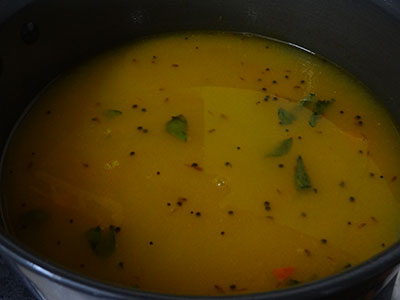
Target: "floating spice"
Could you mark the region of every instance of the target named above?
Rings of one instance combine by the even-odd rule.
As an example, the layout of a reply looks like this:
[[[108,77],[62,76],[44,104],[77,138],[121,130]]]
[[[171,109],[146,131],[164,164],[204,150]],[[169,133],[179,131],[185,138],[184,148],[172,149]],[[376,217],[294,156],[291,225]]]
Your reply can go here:
[[[311,127],[315,127],[318,121],[323,113],[329,105],[335,101],[334,99],[330,100],[318,100],[314,105],[312,115],[310,116],[309,123]]]
[[[293,138],[289,138],[284,140],[276,147],[276,148],[269,153],[268,152],[267,157],[273,157],[282,156],[288,153],[290,150],[292,146],[293,142]]]
[[[282,281],[288,278],[293,275],[294,271],[295,273],[295,268],[291,267],[283,267],[285,268],[280,268],[272,270],[272,274],[279,280]]]
[[[202,171],[203,169],[197,164],[199,163],[195,163],[195,162],[191,164],[190,167],[191,167],[198,171]]]
[[[103,230],[100,226],[95,227],[88,230],[85,234],[85,236],[89,244],[93,251],[97,256],[105,258],[110,256],[114,252],[116,245],[116,232],[115,227],[111,225],[107,228]]]
[[[308,106],[306,105],[311,104],[315,102],[316,100],[316,95],[313,93],[309,93],[306,97],[301,100],[300,101],[300,105],[303,106]]]
[[[216,284],[215,283],[214,287],[218,292],[223,293],[224,293],[224,291],[222,287]]]
[[[109,109],[105,111],[104,110],[104,115],[109,118],[114,118],[122,115],[122,112],[118,110]]]
[[[268,211],[272,210],[271,209],[270,202],[269,201],[265,201],[264,204],[264,208]]]
[[[300,190],[311,188],[311,185],[309,177],[307,173],[306,172],[302,157],[300,156],[298,156],[295,171],[295,181],[297,189]]]
[[[280,124],[287,125],[292,123],[296,118],[294,114],[282,108],[279,108],[278,111],[278,117],[280,121]]]
[[[177,115],[179,116],[173,116],[171,120],[167,122],[166,127],[167,132],[171,135],[185,142],[187,141],[187,128],[188,126],[186,118],[182,115]]]
[[[178,206],[182,206],[183,203],[187,201],[187,198],[183,197],[179,197],[177,203]]]

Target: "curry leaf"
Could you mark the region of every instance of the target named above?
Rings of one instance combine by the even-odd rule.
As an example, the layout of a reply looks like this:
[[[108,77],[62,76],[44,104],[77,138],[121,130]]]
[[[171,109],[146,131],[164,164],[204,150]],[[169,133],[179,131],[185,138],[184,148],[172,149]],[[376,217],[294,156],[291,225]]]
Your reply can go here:
[[[293,138],[290,138],[283,140],[277,147],[268,154],[267,155],[268,157],[273,156],[273,157],[278,156],[282,156],[288,153],[290,150],[293,143]]]
[[[306,96],[306,97],[301,100],[300,99],[300,104],[301,106],[305,106],[311,103],[314,103],[316,99],[316,95],[312,93],[311,93]]]
[[[109,118],[114,118],[118,116],[122,115],[122,112],[118,110],[109,109],[105,111],[104,110],[104,115]]]
[[[99,225],[97,227],[89,229],[85,234],[85,236],[89,243],[92,249],[96,248],[99,243],[100,243],[101,239],[101,234],[102,230]]]
[[[106,229],[103,230],[100,226],[98,226],[88,230],[85,234],[85,236],[89,244],[93,251],[97,256],[105,258],[110,256],[114,252],[116,245],[116,231],[114,226],[110,226]]]
[[[298,156],[295,171],[295,182],[297,189],[301,190],[311,188],[311,185],[309,177],[306,172],[302,157],[300,156]]]
[[[278,111],[278,116],[281,124],[286,125],[291,124],[296,118],[294,114],[282,108],[279,108]]]
[[[187,121],[183,115],[178,115],[180,116],[173,116],[171,120],[167,122],[166,127],[167,132],[171,135],[185,142],[187,141],[187,130],[188,124],[187,126]]]
[[[315,126],[323,112],[324,112],[329,105],[335,101],[334,99],[330,100],[318,100],[314,105],[312,113],[309,120],[309,124],[311,127],[315,127]]]

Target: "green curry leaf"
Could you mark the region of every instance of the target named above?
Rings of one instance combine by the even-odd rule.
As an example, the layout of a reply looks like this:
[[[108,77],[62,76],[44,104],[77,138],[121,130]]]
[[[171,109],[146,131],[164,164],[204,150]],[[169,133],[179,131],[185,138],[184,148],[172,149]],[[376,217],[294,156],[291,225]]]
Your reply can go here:
[[[296,118],[294,114],[282,108],[279,108],[278,111],[278,116],[281,124],[286,125],[291,124]]]
[[[318,100],[314,105],[312,113],[309,120],[309,124],[311,127],[315,127],[318,121],[323,113],[329,105],[335,101],[334,99],[330,100]]]
[[[167,122],[166,127],[167,132],[171,135],[185,142],[187,141],[187,128],[188,126],[187,121],[183,115],[179,115],[177,116],[173,116],[170,121]]]
[[[295,171],[295,183],[298,190],[301,190],[311,188],[311,183],[309,177],[306,172],[303,160],[301,156],[298,156]]]
[[[109,109],[105,111],[104,110],[104,115],[109,118],[114,118],[118,116],[121,116],[122,114],[122,112],[118,110]]]
[[[87,240],[94,253],[98,256],[104,258],[108,257],[114,252],[116,245],[116,231],[114,226],[110,226],[106,229],[103,230],[100,226],[98,226],[88,230],[85,234]]]
[[[300,105],[302,106],[306,106],[311,103],[315,103],[316,99],[316,95],[312,93],[309,93],[306,97],[301,100],[300,101]]]
[[[292,146],[293,142],[293,138],[289,138],[284,140],[277,146],[277,147],[268,154],[267,153],[267,157],[271,157],[282,156],[288,153],[290,150]]]

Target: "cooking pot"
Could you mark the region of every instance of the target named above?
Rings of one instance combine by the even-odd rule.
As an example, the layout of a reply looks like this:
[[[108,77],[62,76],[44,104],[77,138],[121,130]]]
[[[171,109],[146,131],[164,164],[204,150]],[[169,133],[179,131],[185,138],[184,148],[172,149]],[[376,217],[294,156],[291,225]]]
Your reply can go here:
[[[86,58],[116,45],[141,36],[158,33],[193,30],[219,30],[254,33],[292,43],[327,58],[356,76],[375,93],[390,112],[396,123],[400,125],[400,1],[396,0],[199,0],[57,0],[34,1],[30,0],[0,0],[0,144],[3,150],[14,125],[32,100],[46,85],[60,73]],[[39,298],[50,299],[183,299],[190,298],[141,291],[105,284],[66,270],[45,258],[31,253],[9,234],[3,221],[0,225],[0,252],[35,292]],[[272,292],[240,296],[221,297],[231,299],[372,299],[374,294],[392,278],[400,261],[400,244],[398,243],[377,256],[354,268],[340,274],[296,287]]]

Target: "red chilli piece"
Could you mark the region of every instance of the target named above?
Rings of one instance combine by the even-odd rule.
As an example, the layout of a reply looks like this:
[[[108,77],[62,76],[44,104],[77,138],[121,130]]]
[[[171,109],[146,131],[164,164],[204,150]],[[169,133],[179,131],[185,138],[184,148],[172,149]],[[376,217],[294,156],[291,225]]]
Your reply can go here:
[[[295,268],[291,267],[283,267],[285,268],[281,268],[275,269],[272,271],[272,273],[278,280],[282,281],[290,277],[295,272]]]

